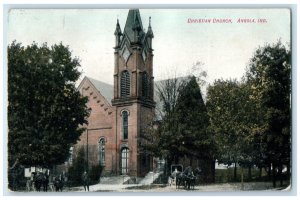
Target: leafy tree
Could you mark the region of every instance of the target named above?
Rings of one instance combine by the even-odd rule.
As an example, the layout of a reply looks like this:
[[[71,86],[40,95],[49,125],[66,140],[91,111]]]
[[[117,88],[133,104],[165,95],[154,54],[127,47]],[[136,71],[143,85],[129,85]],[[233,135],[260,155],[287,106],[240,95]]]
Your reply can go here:
[[[78,127],[88,122],[86,120],[90,111],[86,108],[87,98],[81,97],[80,92],[76,90],[75,83],[78,79],[80,75],[78,69],[80,65],[78,58],[73,58],[69,49],[61,44],[49,47],[45,44],[39,46],[35,43],[25,47],[19,43],[13,42],[8,48],[8,126],[9,130],[8,135],[8,156],[10,166],[17,160],[21,164],[27,166],[35,166],[48,167],[62,163],[69,157],[69,150],[72,145],[76,143],[84,129]]]
[[[218,160],[226,164],[239,163],[243,167],[247,166],[250,170],[251,165],[255,165],[261,168],[268,164],[271,169],[271,163],[273,167],[273,182],[276,187],[276,169],[281,176],[283,165],[286,165],[289,173],[290,163],[290,99],[291,92],[290,83],[290,52],[279,42],[274,45],[267,45],[256,50],[255,54],[251,60],[248,70],[244,79],[240,82],[233,80],[218,80],[208,88],[207,101],[207,105],[211,121],[209,130],[214,133],[219,148]],[[282,185],[282,175],[281,180]]]
[[[207,128],[209,124],[209,119],[206,107],[203,100],[200,89],[195,76],[189,78],[186,84],[182,85],[180,89],[176,106],[175,110],[176,114],[177,124],[177,135],[178,139],[177,144],[180,151],[179,154],[188,156],[192,160],[193,157],[203,158],[206,159],[211,158],[212,151],[210,151],[213,147],[213,143],[211,135],[207,133]]]
[[[153,142],[149,145],[148,149],[153,151],[155,155],[160,157],[166,159],[167,164],[166,165],[166,170],[169,168],[173,161],[175,155],[178,155],[178,147],[177,143],[179,138],[176,137],[177,127],[177,121],[176,116],[175,109],[177,102],[179,92],[179,88],[185,83],[185,79],[176,77],[172,78],[160,82],[156,85],[158,97],[162,103],[156,105],[156,111],[157,119],[155,123],[157,128],[151,130],[148,134],[152,139],[153,137]]]
[[[216,149],[215,143],[212,134],[208,131],[209,122],[209,118],[206,106],[202,97],[199,85],[195,76],[190,76],[185,84],[180,87],[176,106],[175,110],[176,114],[177,126],[176,124],[177,130],[176,134],[177,140],[178,155],[182,157],[183,156],[189,158],[190,164],[188,165],[193,166],[193,161],[197,160],[201,163],[199,167],[203,170],[203,180],[205,181],[214,182],[215,164],[215,159],[214,157]]]
[[[214,85],[208,87],[208,98],[207,105],[211,121],[209,129],[214,135],[218,148],[218,161],[228,165],[235,164],[234,179],[236,180],[236,163],[249,168],[249,178],[251,178],[251,168],[255,163],[256,157],[262,154],[256,152],[261,150],[260,147],[257,151],[255,146],[257,141],[256,138],[258,137],[255,133],[259,117],[255,102],[251,98],[249,85],[244,82],[238,82],[235,80],[218,80],[214,82]]]
[[[208,87],[207,98],[207,105],[209,116],[211,121],[209,129],[213,134],[215,138],[215,141],[218,147],[217,158],[219,162],[230,165],[233,163],[237,163],[238,151],[239,147],[237,145],[237,137],[235,129],[235,116],[238,110],[236,107],[237,106],[236,101],[233,97],[235,93],[234,90],[238,88],[237,82],[229,80],[229,81],[218,80],[214,82],[214,85]]]
[[[283,165],[287,165],[288,175],[290,172],[291,136],[291,67],[290,61],[291,57],[291,53],[280,41],[272,45],[268,44],[257,49],[253,57],[250,61],[250,64],[247,73],[247,80],[251,86],[253,98],[260,102],[260,107],[265,111],[263,116],[265,120],[264,126],[265,128],[264,140],[266,143],[266,152],[267,160],[273,167],[273,185],[276,186],[276,168],[281,176]],[[281,178],[281,186],[282,184],[282,175]]]
[[[191,77],[168,79],[157,86],[160,99],[161,99],[162,105],[157,105],[162,108],[162,114],[156,129],[152,129],[151,136],[154,140],[148,149],[152,149],[156,154],[158,156],[165,158],[167,162],[167,167],[169,167],[173,162],[178,163],[180,158],[188,156],[191,166],[194,159],[200,159],[207,160],[211,165],[213,148],[214,147],[212,138],[207,131],[209,120],[198,82],[195,76],[189,76]]]

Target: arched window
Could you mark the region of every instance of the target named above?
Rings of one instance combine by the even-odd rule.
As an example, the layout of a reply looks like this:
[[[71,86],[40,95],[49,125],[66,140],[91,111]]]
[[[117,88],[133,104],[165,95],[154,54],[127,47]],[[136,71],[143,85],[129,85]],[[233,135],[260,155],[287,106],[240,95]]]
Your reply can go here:
[[[130,76],[128,71],[126,70],[122,72],[121,75],[121,97],[125,97],[130,95]]]
[[[127,138],[128,140],[128,111],[123,111],[122,114],[122,138],[126,140]]]
[[[145,71],[142,75],[142,96],[147,97],[149,93],[149,85],[148,76],[146,72]]]
[[[99,163],[101,166],[105,166],[105,140],[104,138],[100,138],[99,143]]]
[[[122,148],[121,153],[121,173],[123,174],[127,174],[128,172],[128,166],[129,154],[129,150],[126,146],[125,148]]]

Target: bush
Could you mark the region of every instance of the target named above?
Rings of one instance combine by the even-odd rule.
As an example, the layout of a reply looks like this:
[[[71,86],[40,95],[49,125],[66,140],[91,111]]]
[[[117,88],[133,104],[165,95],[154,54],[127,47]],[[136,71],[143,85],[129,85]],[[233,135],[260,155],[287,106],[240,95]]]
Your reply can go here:
[[[98,164],[99,165],[93,165],[90,170],[89,174],[90,184],[94,184],[99,183],[99,181],[103,168],[103,166],[102,166]]]
[[[73,186],[78,186],[82,185],[82,181],[81,177],[84,172],[86,169],[85,151],[83,147],[79,149],[78,154],[76,158],[74,158],[73,165],[70,167],[68,172],[69,176],[70,185]],[[103,167],[98,164],[99,165],[94,165],[90,167],[89,168],[89,176],[90,184],[94,184],[98,183],[103,169]]]
[[[77,157],[74,159],[73,164],[69,169],[69,172],[68,170],[70,185],[73,186],[77,186],[82,185],[81,175],[82,175],[85,170],[85,152],[83,147],[79,149]]]

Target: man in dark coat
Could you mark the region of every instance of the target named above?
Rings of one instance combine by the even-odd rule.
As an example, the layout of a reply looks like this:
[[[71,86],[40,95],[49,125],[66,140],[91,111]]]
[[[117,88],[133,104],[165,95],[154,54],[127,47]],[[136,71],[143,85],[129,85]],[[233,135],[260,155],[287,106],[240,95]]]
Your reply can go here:
[[[89,191],[89,180],[88,173],[85,171],[82,175],[82,180],[85,192],[86,190]]]

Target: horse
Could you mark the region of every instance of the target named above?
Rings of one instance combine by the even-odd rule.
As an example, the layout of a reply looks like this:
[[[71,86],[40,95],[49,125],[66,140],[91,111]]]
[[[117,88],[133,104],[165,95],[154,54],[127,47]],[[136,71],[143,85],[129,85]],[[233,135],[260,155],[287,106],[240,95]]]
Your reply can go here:
[[[187,182],[185,182],[186,178],[184,172],[178,172],[180,173],[176,174],[176,180],[175,185],[176,183],[176,188],[179,188],[180,186],[184,186],[184,189],[186,187],[185,183]]]
[[[184,171],[185,172],[183,172],[185,176],[184,175],[185,181],[185,189],[186,187],[189,191],[191,189],[191,185],[193,189],[194,188],[196,177],[195,177],[193,172],[192,167],[188,166]]]
[[[56,193],[57,192],[61,191],[62,192],[64,184],[64,181],[62,175],[58,175],[60,176],[56,176],[54,180],[54,185]]]
[[[48,183],[49,181],[44,173],[38,172],[38,173],[34,175],[34,185],[37,192],[40,192],[41,188],[42,187],[43,187],[43,191],[46,192],[47,192]]]
[[[196,185],[197,179],[200,179],[200,176],[202,171],[200,167],[198,167],[194,170],[193,171],[191,167],[186,171],[186,182],[188,189],[194,189],[195,185]]]
[[[42,185],[44,193],[45,192],[49,191],[48,190],[49,180],[49,176],[46,174],[44,174]]]
[[[194,170],[195,172],[194,174],[192,167],[188,166],[183,172],[177,174],[176,177],[176,188],[180,188],[178,187],[182,186],[186,189],[191,190],[189,189],[194,189],[198,175],[201,171],[201,169],[199,167]]]

